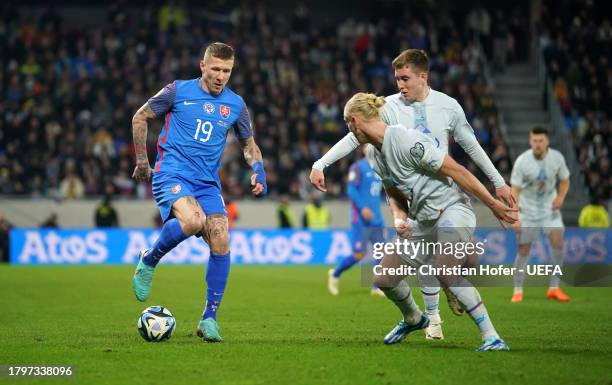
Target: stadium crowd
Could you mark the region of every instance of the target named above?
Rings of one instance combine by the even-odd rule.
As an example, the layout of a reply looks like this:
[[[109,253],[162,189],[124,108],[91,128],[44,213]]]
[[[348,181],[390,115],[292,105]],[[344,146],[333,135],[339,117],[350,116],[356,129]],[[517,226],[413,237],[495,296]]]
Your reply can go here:
[[[0,43],[2,96],[0,102],[0,193],[63,199],[113,194],[125,197],[150,197],[150,186],[131,180],[134,164],[131,134],[131,116],[146,100],[173,79],[197,77],[200,48],[210,41],[223,40],[237,48],[237,61],[229,86],[244,98],[251,111],[257,139],[267,164],[269,189],[273,193],[305,198],[310,188],[306,178],[313,162],[348,131],[342,121],[342,105],[356,90],[387,94],[397,93],[390,62],[404,48],[424,48],[431,56],[430,86],[459,100],[478,138],[500,172],[507,178],[511,167],[491,91],[482,74],[482,53],[475,41],[476,36],[503,48],[487,50],[499,66],[512,57],[514,43],[512,32],[491,18],[485,10],[457,21],[450,14],[429,9],[412,9],[400,3],[389,2],[372,10],[363,20],[315,15],[304,5],[295,6],[292,14],[270,11],[262,1],[254,5],[243,1],[232,8],[217,0],[195,10],[173,5],[127,8],[123,2],[107,6],[106,17],[94,26],[67,20],[51,6],[34,13],[26,13],[5,2],[0,11]],[[229,196],[242,197],[248,189],[248,172],[232,136],[223,159],[222,181]],[[350,159],[345,159],[328,171],[329,191],[340,197]],[[150,162],[155,159],[156,141],[162,122],[150,125],[148,145]],[[464,153],[454,145],[451,152],[474,172],[479,172]],[[601,112],[590,112],[591,120],[598,120]],[[587,154],[598,154],[596,146]]]
[[[539,44],[545,59],[549,75],[553,83],[553,91],[559,103],[567,125],[572,131],[576,153],[587,181],[592,200],[605,203],[610,200],[612,185],[611,163],[612,159],[612,70],[610,59],[612,52],[612,25],[610,15],[602,9],[604,2],[545,1],[542,5],[540,17]]]

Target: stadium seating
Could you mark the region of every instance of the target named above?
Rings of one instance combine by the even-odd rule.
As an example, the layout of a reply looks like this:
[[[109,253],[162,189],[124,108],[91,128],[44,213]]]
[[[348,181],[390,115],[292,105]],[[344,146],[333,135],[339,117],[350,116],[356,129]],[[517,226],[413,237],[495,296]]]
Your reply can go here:
[[[612,44],[612,27],[609,17],[601,8],[604,2],[588,2],[584,3],[543,1],[541,9],[539,31],[539,45],[546,61],[548,73],[553,83],[554,93],[560,105],[567,126],[572,132],[576,154],[585,175],[591,198],[596,201],[610,201],[612,178],[610,163],[612,159],[612,110],[610,60]]]
[[[134,162],[131,141],[131,116],[146,100],[172,79],[198,77],[197,60],[202,45],[213,40],[227,41],[237,49],[237,64],[229,85],[244,97],[251,111],[258,141],[267,163],[270,192],[305,198],[308,192],[307,175],[313,162],[347,132],[341,117],[343,103],[353,92],[367,90],[382,94],[396,93],[390,62],[400,50],[410,47],[425,48],[430,54],[432,63],[431,86],[458,99],[474,128],[478,138],[504,176],[508,176],[511,164],[499,126],[495,104],[489,87],[482,76],[482,53],[463,31],[464,24],[449,17],[434,17],[433,11],[424,9],[418,19],[398,4],[391,4],[362,23],[348,17],[341,22],[312,13],[303,6],[296,8],[293,15],[272,12],[261,3],[255,10],[244,10],[244,4],[233,8],[208,6],[196,11],[179,10],[173,18],[167,6],[136,12],[119,3],[107,7],[105,17],[96,25],[82,26],[50,7],[29,15],[8,5],[3,9],[2,68],[0,81],[5,85],[0,106],[0,193],[36,197],[75,198],[97,196],[110,192],[126,197],[150,197],[150,186],[137,184],[131,178]],[[248,173],[237,145],[228,144],[223,162],[223,184],[229,196],[242,197],[248,190]],[[348,158],[329,170],[330,194],[341,197],[349,162]],[[149,158],[153,163],[160,123],[155,123],[149,135]],[[467,157],[453,146],[452,153],[466,164],[470,164]]]

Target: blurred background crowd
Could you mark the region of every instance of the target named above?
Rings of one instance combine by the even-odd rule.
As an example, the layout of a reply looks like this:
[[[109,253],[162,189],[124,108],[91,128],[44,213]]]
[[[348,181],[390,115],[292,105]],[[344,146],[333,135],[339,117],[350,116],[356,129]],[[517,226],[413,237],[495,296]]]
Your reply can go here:
[[[540,26],[538,33],[539,45],[544,55],[549,75],[553,83],[553,92],[560,105],[567,127],[572,130],[575,148],[592,198],[599,201],[609,201],[611,192],[612,175],[610,171],[612,140],[612,69],[610,60],[612,53],[612,25],[609,12],[603,12],[596,2],[546,1],[541,9]]]
[[[7,3],[1,5],[0,42],[2,96],[0,100],[0,193],[63,199],[109,195],[144,198],[151,195],[149,184],[138,184],[130,178],[134,164],[131,131],[131,116],[151,96],[173,79],[199,77],[198,63],[201,46],[217,40],[230,43],[237,51],[236,64],[229,86],[244,98],[250,109],[258,142],[265,157],[270,192],[305,199],[310,189],[307,179],[312,163],[348,132],[342,120],[343,103],[356,91],[371,91],[384,96],[397,92],[390,62],[400,51],[409,47],[426,49],[431,59],[430,86],[459,100],[478,139],[502,174],[508,178],[511,166],[492,93],[483,73],[484,59],[500,72],[511,61],[527,58],[529,33],[520,7],[492,12],[482,7],[458,10],[437,8],[430,2],[417,2],[409,6],[401,2],[384,2],[352,9],[348,16],[340,11],[323,13],[301,3],[282,12],[266,3],[212,1],[194,8],[180,2],[136,7],[120,1],[107,6],[96,22],[68,20],[55,7],[44,7],[35,12],[24,12]],[[222,182],[229,197],[240,198],[248,194],[248,171],[236,142],[231,136],[223,160]],[[350,159],[344,159],[328,170],[329,193],[341,197]],[[151,123],[148,144],[150,162],[155,160],[156,141],[162,122]],[[455,144],[451,153],[476,173],[480,173]],[[597,133],[589,127],[579,140],[590,140]],[[584,111],[586,119],[598,119],[602,112]],[[588,65],[608,65],[595,60]]]

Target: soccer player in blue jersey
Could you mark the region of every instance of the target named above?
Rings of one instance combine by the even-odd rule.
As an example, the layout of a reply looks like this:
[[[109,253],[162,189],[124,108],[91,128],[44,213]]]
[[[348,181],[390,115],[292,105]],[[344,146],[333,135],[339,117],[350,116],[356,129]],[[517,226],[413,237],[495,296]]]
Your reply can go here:
[[[228,239],[228,218],[221,192],[221,186],[218,174],[228,132],[232,128],[239,141],[246,161],[254,171],[251,180],[253,195],[260,197],[267,193],[266,177],[261,152],[254,140],[250,114],[243,99],[226,86],[231,75],[234,63],[234,49],[225,43],[215,42],[206,47],[200,62],[201,77],[189,80],[177,80],[167,85],[139,109],[133,117],[133,136],[137,163],[132,177],[139,181],[147,181],[152,177],[153,195],[164,223],[159,237],[152,248],[141,251],[132,283],[134,294],[139,301],[144,301],[149,297],[154,269],[163,256],[185,239],[192,235],[201,235],[210,246],[210,256],[206,272],[207,291],[205,308],[196,333],[207,342],[221,342],[216,318],[226,285],[230,267],[230,253]],[[150,166],[146,148],[147,120],[164,116],[164,123],[157,144],[157,158],[153,170]]]
[[[339,292],[339,279],[342,273],[353,266],[362,259],[369,243],[384,242],[383,232],[384,222],[380,207],[382,183],[380,178],[368,163],[366,159],[362,158],[351,165],[348,177],[347,193],[351,202],[350,217],[351,227],[351,241],[353,253],[343,259],[335,269],[330,269],[328,273],[328,289],[331,295],[337,296]],[[373,287],[371,291],[372,295],[385,295],[380,289]]]

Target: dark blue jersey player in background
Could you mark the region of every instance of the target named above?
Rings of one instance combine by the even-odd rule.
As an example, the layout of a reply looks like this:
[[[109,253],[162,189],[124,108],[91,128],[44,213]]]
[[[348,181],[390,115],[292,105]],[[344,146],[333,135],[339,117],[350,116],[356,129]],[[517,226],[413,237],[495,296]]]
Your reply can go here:
[[[158,239],[151,249],[141,250],[140,259],[133,278],[133,289],[137,299],[144,302],[149,296],[154,269],[162,257],[190,235],[201,235],[210,247],[210,256],[206,272],[207,295],[205,308],[196,334],[209,342],[220,342],[221,338],[216,320],[217,311],[223,296],[230,268],[230,253],[228,239],[228,221],[218,174],[228,132],[231,128],[239,140],[246,162],[252,167],[253,173],[251,180],[253,195],[260,197],[268,193],[261,152],[254,140],[250,116],[243,99],[226,86],[231,75],[234,63],[234,49],[227,44],[216,42],[206,48],[200,62],[201,77],[190,80],[177,80],[167,85],[139,109],[133,117],[133,134],[137,163],[132,177],[139,181],[152,179],[153,195],[162,217],[164,224]],[[146,150],[147,120],[163,116],[164,122],[157,144],[157,158],[153,169],[151,169]]]
[[[350,214],[351,232],[351,241],[353,254],[343,258],[335,269],[330,269],[328,273],[328,291],[335,296],[339,294],[339,279],[341,274],[363,259],[368,244],[384,242],[383,232],[384,222],[380,207],[382,183],[379,177],[369,164],[366,159],[362,158],[352,164],[349,170],[347,189],[347,194],[351,202]],[[372,288],[371,294],[384,296],[383,292],[377,288]],[[363,147],[359,153],[363,156]]]

